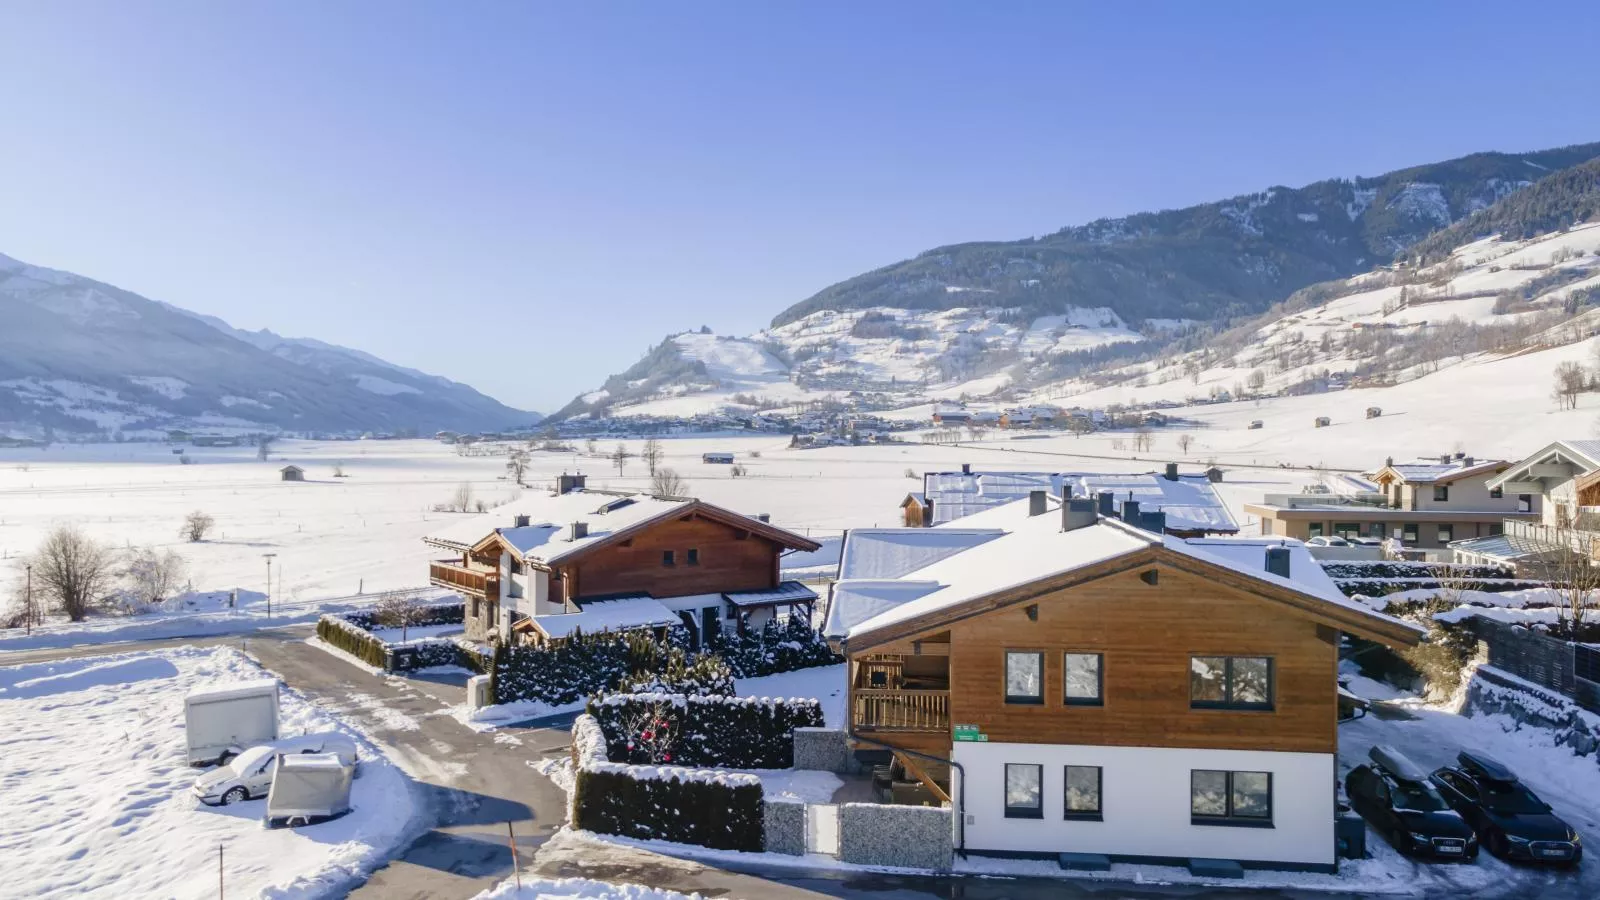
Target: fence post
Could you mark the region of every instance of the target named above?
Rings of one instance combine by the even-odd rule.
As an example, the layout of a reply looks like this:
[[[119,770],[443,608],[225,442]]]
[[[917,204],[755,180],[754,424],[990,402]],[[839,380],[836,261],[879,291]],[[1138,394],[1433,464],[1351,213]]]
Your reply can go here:
[[[516,883],[519,893],[523,887],[520,878],[520,866],[517,857],[517,852],[512,821],[507,820],[508,835]]]
[[[219,900],[223,900],[224,894],[224,875],[223,862],[224,854],[223,845],[219,843],[218,850],[218,881],[219,892],[218,896]]]

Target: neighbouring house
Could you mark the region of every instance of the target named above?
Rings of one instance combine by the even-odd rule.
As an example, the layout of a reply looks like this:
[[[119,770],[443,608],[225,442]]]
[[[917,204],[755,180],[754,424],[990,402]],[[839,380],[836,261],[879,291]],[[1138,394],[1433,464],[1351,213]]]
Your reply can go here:
[[[730,452],[708,452],[702,454],[702,462],[706,464],[732,464],[734,461],[734,454]]]
[[[1380,407],[1367,407],[1365,413],[1367,419],[1374,419],[1382,416],[1382,411]]]
[[[848,657],[849,737],[858,760],[885,769],[897,800],[954,806],[958,845],[970,853],[1055,859],[1063,852],[1123,861],[1229,860],[1250,867],[1330,871],[1335,868],[1340,694],[1336,676],[1344,634],[1399,648],[1417,645],[1424,629],[1346,599],[1299,542],[1280,539],[1178,538],[1100,515],[1096,500],[1058,500],[1042,492],[974,515],[956,527],[852,530],[845,542],[823,629]]]
[[[1135,511],[1164,514],[1166,533],[1182,536],[1237,534],[1239,527],[1208,474],[1180,474],[1176,463],[1169,463],[1161,473],[1024,472],[1014,471],[977,472],[965,463],[959,472],[925,472],[920,519],[908,503],[902,503],[904,525],[941,525],[1021,499],[1041,490],[1051,497],[1092,497],[1099,503],[1104,514],[1119,513],[1125,504]]]
[[[973,422],[973,414],[960,404],[942,402],[935,404],[932,413],[932,420],[934,424],[945,425],[965,425]]]
[[[1538,494],[1508,493],[1493,481],[1512,465],[1504,460],[1480,460],[1462,453],[1396,464],[1392,458],[1364,480],[1337,478],[1327,492],[1266,495],[1262,502],[1245,504],[1244,513],[1260,517],[1262,534],[1307,540],[1316,537],[1395,539],[1412,548],[1443,549],[1455,541],[1496,536],[1505,531],[1507,521],[1538,519],[1540,506]]]
[[[430,583],[459,592],[467,603],[466,629],[469,639],[543,643],[583,632],[685,625],[697,647],[726,628],[742,630],[792,615],[809,615],[817,596],[808,586],[780,579],[780,556],[787,551],[816,551],[821,545],[766,522],[693,499],[671,499],[585,490],[582,475],[562,477],[559,492],[534,495],[446,527],[424,539],[429,546],[450,552],[451,558],[430,562]]]
[[[280,477],[282,481],[289,482],[304,482],[304,471],[301,467],[294,465],[289,465],[284,467],[280,471]]]
[[[903,524],[908,527],[924,527],[932,525],[931,505],[924,494],[920,492],[913,492],[906,495],[901,505]]]
[[[1498,496],[1516,498],[1519,515],[1506,517],[1503,531],[1508,540],[1499,561],[1514,563],[1564,547],[1600,560],[1600,440],[1566,440],[1550,443],[1522,460],[1503,466],[1486,484]],[[1489,549],[1488,544],[1458,549],[1480,554]]]

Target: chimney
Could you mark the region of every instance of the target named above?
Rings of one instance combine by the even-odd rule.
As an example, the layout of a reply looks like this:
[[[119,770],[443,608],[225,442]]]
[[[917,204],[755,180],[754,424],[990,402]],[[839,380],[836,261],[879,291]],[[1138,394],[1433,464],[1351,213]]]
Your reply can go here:
[[[1386,457],[1385,465],[1388,467],[1392,467],[1394,464],[1394,460],[1392,456]]]
[[[1140,506],[1140,502],[1131,498],[1122,502],[1120,513],[1123,522],[1135,526],[1139,526]]]
[[[557,486],[557,494],[564,494],[585,489],[586,481],[586,476],[580,473],[570,475],[564,472],[558,477]]]
[[[971,475],[971,465],[968,463],[963,463],[961,466],[961,471],[963,475]]]
[[[1439,461],[1443,464],[1448,464],[1451,462],[1451,458],[1450,454],[1442,454]]]
[[[1267,572],[1286,579],[1291,578],[1291,560],[1289,548],[1284,546],[1268,547],[1265,556],[1265,567]]]
[[[1155,510],[1153,511],[1145,511],[1140,514],[1139,526],[1145,530],[1158,535],[1164,534],[1166,519],[1165,511]]]
[[[770,513],[760,513],[755,516],[757,521],[764,523],[770,523]]]
[[[588,523],[579,521],[571,523],[569,540],[574,541],[588,537]]]
[[[1459,460],[1465,458],[1465,453],[1460,451],[1454,452],[1454,458]]]
[[[1173,462],[1166,463],[1165,476],[1166,480],[1174,482],[1178,480],[1178,465]]]
[[[1062,506],[1062,532],[1069,532],[1096,524],[1099,518],[1096,503],[1091,499],[1086,497],[1067,499]]]
[[[1073,492],[1071,484],[1064,481],[1062,484],[1062,496],[1063,500],[1069,499],[1073,496]]]
[[[1475,463],[1475,458],[1471,456],[1464,457],[1462,462],[1465,467],[1472,467]]]
[[[1029,517],[1039,516],[1047,511],[1047,492],[1043,490],[1033,490],[1029,492]]]
[[[1114,495],[1110,492],[1099,492],[1097,496],[1098,504],[1098,515],[1108,518],[1114,516]]]
[[[529,527],[530,523],[530,516],[526,514],[519,514],[514,517],[514,527],[519,528]]]

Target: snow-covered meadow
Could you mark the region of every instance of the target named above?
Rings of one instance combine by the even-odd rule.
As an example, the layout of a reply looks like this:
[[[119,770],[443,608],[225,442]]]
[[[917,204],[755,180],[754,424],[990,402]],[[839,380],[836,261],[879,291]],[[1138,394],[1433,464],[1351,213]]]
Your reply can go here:
[[[222,849],[222,874],[228,896],[286,898],[331,897],[378,866],[407,837],[414,807],[408,778],[365,741],[359,739],[361,768],[353,787],[351,813],[307,828],[267,830],[261,823],[265,799],[221,807],[203,807],[189,791],[199,771],[186,765],[183,699],[189,690],[262,677],[262,669],[237,650],[186,648],[0,668],[0,831],[0,856],[6,860],[3,894],[20,897],[216,897],[219,845]],[[281,690],[282,733],[287,736],[347,728],[290,690]]]

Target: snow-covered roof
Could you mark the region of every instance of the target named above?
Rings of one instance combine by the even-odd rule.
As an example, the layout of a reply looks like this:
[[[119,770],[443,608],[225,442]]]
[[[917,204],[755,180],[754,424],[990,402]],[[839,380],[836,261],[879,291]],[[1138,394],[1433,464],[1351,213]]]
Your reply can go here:
[[[1468,457],[1445,460],[1420,460],[1386,465],[1385,470],[1394,472],[1406,483],[1441,483],[1453,481],[1472,475],[1489,475],[1508,464],[1503,460],[1476,460]]]
[[[812,601],[817,599],[816,592],[799,581],[783,581],[775,588],[725,592],[722,597],[734,605],[741,608],[789,603]]]
[[[1523,539],[1515,539],[1503,534],[1462,540],[1450,544],[1452,551],[1470,553],[1511,563],[1540,555],[1540,548],[1533,542]]]
[[[1000,536],[1005,532],[997,528],[978,529],[943,526],[935,528],[866,528],[850,530],[841,553],[838,577],[842,579],[863,578],[896,578]]]
[[[985,525],[999,526],[1000,534],[945,554],[924,566],[884,578],[842,578],[834,586],[824,630],[831,637],[853,638],[926,617],[965,603],[1156,547],[1269,584],[1414,633],[1421,633],[1418,627],[1376,612],[1344,596],[1300,541],[1281,538],[1182,538],[1151,533],[1111,518],[1065,532],[1061,530],[1060,500],[1053,500],[1044,514],[1030,515],[1028,502],[1020,501],[979,514]],[[1267,549],[1282,546],[1290,551],[1290,577],[1284,578],[1266,571]],[[901,530],[937,535],[943,528]],[[858,532],[852,532],[846,542],[846,557]]]
[[[1091,496],[1109,491],[1117,504],[1131,498],[1139,503],[1141,510],[1165,512],[1168,530],[1235,534],[1239,527],[1212,483],[1205,475],[1180,475],[1172,481],[1162,473],[1128,474],[1082,472],[956,472],[926,472],[924,492],[933,504],[934,524],[953,522],[982,511],[1027,497],[1032,491],[1042,490],[1054,497],[1061,497],[1063,490],[1070,489],[1073,496]]]
[[[530,494],[482,514],[466,517],[428,535],[424,540],[435,545],[464,550],[477,544],[493,533],[497,533],[524,558],[552,562],[604,539],[618,531],[670,513],[689,504],[689,499],[661,500],[642,494],[626,497],[575,490],[559,495],[544,493]],[[587,537],[570,540],[570,525],[576,521],[588,525]],[[530,524],[519,527],[515,524],[520,516],[526,516]]]
[[[1540,477],[1530,476],[1530,467],[1556,461],[1570,465],[1582,474],[1600,470],[1600,440],[1560,440],[1548,444],[1529,456],[1513,464],[1503,472],[1489,479],[1487,483],[1490,488],[1499,488],[1510,482],[1543,480]]]
[[[665,626],[680,623],[680,617],[657,600],[647,595],[633,596],[586,602],[579,612],[532,616],[531,623],[550,638],[567,638],[580,629],[585,633]]]

